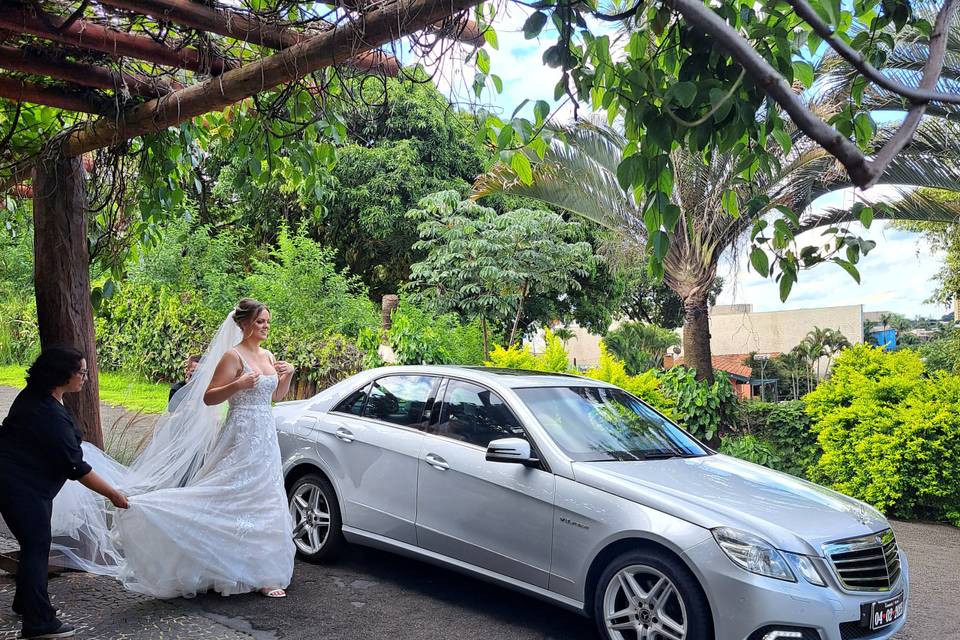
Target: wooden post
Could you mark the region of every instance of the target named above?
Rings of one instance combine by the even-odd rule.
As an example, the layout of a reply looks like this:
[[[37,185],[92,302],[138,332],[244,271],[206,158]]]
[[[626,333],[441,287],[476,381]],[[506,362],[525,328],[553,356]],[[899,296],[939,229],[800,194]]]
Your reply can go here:
[[[95,338],[90,290],[86,216],[86,199],[82,161],[80,157],[68,158],[58,154],[43,154],[36,164],[33,179],[34,250],[35,268],[34,275],[39,334],[41,347],[57,344],[75,346],[85,354],[89,378],[81,393],[65,395],[65,402],[72,412],[87,441],[102,448],[103,439],[100,421],[99,389]]]

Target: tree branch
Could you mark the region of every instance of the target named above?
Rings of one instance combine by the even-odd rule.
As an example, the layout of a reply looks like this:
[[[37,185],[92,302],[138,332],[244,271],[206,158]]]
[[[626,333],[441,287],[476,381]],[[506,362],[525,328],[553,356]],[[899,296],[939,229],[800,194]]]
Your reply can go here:
[[[924,66],[923,73],[919,86],[923,90],[934,88],[937,84],[943,69],[947,45],[947,34],[956,12],[957,0],[946,0],[937,17],[929,43],[929,57]],[[927,108],[927,102],[914,105],[909,111],[901,126],[894,135],[875,156],[873,164],[877,169],[877,174],[868,186],[873,186],[896,156],[912,139]]]
[[[862,55],[836,36],[829,25],[822,21],[816,12],[806,0],[787,0],[798,16],[808,23],[825,42],[864,76],[880,87],[906,98],[914,103],[940,102],[960,105],[960,95],[935,91],[936,82],[927,87],[911,88],[883,74],[864,59]],[[938,17],[938,24],[944,12],[952,3],[946,2]],[[931,35],[931,49],[933,44]]]
[[[757,85],[772,99],[784,108],[798,128],[838,159],[848,171],[854,184],[863,187],[875,180],[877,171],[857,146],[810,111],[783,78],[781,74],[759,55],[752,45],[706,5],[699,0],[665,0],[665,5],[682,14],[687,22],[714,37],[743,67]]]

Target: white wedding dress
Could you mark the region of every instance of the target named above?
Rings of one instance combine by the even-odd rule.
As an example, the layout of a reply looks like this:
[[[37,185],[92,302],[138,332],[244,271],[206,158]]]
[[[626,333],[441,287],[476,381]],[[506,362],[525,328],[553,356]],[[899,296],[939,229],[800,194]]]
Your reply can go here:
[[[198,402],[226,345],[235,337],[225,322],[229,339],[213,344],[204,359],[216,357],[216,362],[202,362],[190,384],[175,395],[183,394],[174,412],[163,416],[150,444],[128,469],[92,445],[83,443],[85,458],[95,470],[128,494],[129,510],[108,510],[105,501],[76,483],[69,483],[54,502],[54,562],[115,577],[128,589],[160,598],[189,597],[210,590],[229,595],[265,588],[284,588],[290,583],[296,550],[292,538],[292,520],[287,505],[271,397],[279,381],[276,375],[261,375],[254,387],[233,394],[224,420]],[[252,370],[244,360],[244,372]]]

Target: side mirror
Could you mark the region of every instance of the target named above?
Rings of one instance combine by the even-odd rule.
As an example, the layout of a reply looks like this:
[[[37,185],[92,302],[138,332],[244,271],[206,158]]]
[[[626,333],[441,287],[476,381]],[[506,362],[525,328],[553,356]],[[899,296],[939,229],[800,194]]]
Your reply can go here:
[[[517,463],[527,465],[534,465],[539,463],[539,459],[533,458],[529,442],[520,438],[505,438],[492,441],[488,444],[485,459],[490,462]]]

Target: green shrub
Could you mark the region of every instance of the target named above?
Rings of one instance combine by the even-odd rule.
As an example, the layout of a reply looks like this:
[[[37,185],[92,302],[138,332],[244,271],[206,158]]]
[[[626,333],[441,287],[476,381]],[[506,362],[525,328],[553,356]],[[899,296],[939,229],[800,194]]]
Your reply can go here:
[[[32,362],[39,354],[40,349],[35,300],[34,298],[23,299],[12,297],[0,303],[0,364],[11,364],[27,362]]]
[[[210,310],[199,296],[129,283],[121,287],[118,293],[102,302],[95,323],[98,346],[98,363],[101,369],[135,372],[152,381],[174,381],[182,377],[185,360],[190,354],[203,354],[224,316],[220,312]]]
[[[562,373],[571,371],[568,356],[561,340],[548,328],[545,332],[545,353],[538,355],[533,354],[529,347],[525,345],[521,346],[516,345],[504,348],[496,344],[490,354],[490,359],[483,364],[489,367],[505,368]]]
[[[752,434],[742,434],[744,435],[725,436],[721,438],[720,452],[732,456],[777,470],[782,470],[783,460],[774,444],[762,438]]]
[[[777,469],[799,476],[805,477],[810,466],[815,463],[821,452],[816,434],[811,430],[811,420],[805,409],[805,403],[799,400],[776,403],[754,401],[739,402],[736,415],[737,430],[743,435],[756,435],[774,448],[781,461]]]
[[[890,353],[864,345],[858,345],[840,354],[834,366],[831,377],[805,398],[823,454],[811,470],[812,479],[826,484],[842,492],[866,501],[897,517],[948,520],[960,526],[960,377],[942,372],[927,376],[920,357],[909,349]]]
[[[478,320],[463,326],[456,314],[434,314],[416,306],[404,299],[393,312],[391,329],[387,332],[387,338],[399,364],[445,364],[478,365],[483,364],[483,343],[482,330]]]
[[[652,369],[662,367],[664,355],[669,347],[680,344],[680,338],[674,331],[651,324],[636,322],[625,322],[607,334],[604,341],[611,353],[624,362],[627,372],[633,375]]]
[[[312,335],[293,325],[272,325],[270,339],[266,345],[277,359],[289,362],[296,370],[293,383],[292,396],[296,398],[310,397],[318,390],[328,387],[364,369],[364,352],[351,340],[340,334],[325,336]]]
[[[681,425],[696,437],[707,440],[713,440],[724,429],[728,429],[733,425],[736,405],[736,395],[729,380],[724,372],[716,370],[714,383],[697,380],[693,369],[677,366],[663,372],[660,376],[664,393],[674,401],[675,417]]]
[[[918,348],[918,352],[923,359],[927,370],[931,372],[944,371],[951,373],[960,374],[960,330],[954,330],[950,334],[923,344]]]

